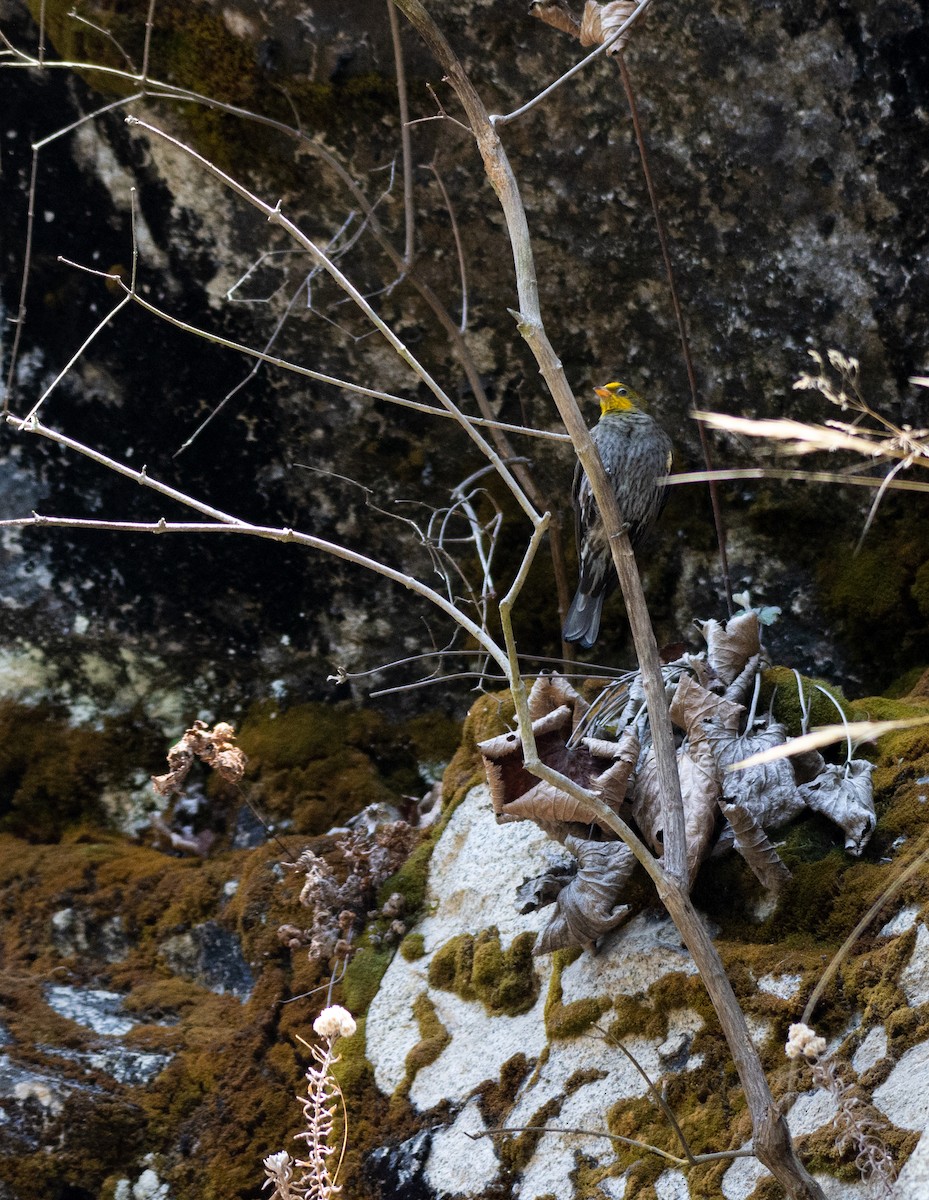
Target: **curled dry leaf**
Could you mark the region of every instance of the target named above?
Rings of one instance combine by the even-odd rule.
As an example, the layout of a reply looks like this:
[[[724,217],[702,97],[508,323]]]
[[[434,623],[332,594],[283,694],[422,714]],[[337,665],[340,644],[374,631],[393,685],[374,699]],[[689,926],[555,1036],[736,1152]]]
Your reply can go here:
[[[686,853],[689,883],[692,888],[701,864],[710,853],[717,822],[717,804],[720,788],[715,758],[711,749],[705,742],[692,742],[678,753],[678,765],[684,812]]]
[[[740,674],[750,658],[761,653],[760,634],[758,616],[754,609],[732,616],[724,626],[714,618],[700,624],[701,632],[707,643],[707,658],[710,665],[727,687]]]
[[[695,742],[681,747],[676,754],[684,814],[686,851],[689,881],[693,883],[700,865],[710,852],[716,823],[717,803],[720,793],[719,775],[713,750],[705,743]],[[663,828],[660,791],[654,750],[650,747],[643,756],[636,775],[633,797],[632,817],[646,841],[657,855],[663,851]]]
[[[865,760],[853,760],[843,765],[827,765],[816,778],[799,786],[799,793],[810,808],[821,813],[837,824],[846,833],[845,849],[856,857],[860,856],[876,825],[876,813],[873,797],[872,773],[875,765]]]
[[[580,35],[581,22],[564,0],[533,0],[529,7],[529,14],[558,29],[575,37]]]
[[[764,888],[775,892],[791,878],[791,873],[779,856],[757,819],[738,803],[727,803],[721,799],[720,808],[729,823],[732,832],[734,847],[745,860]]]
[[[746,705],[758,677],[758,672],[761,659],[761,655],[753,655],[739,674],[725,689],[725,698],[735,704]]]
[[[554,903],[562,889],[572,880],[576,872],[566,865],[557,865],[542,873],[527,879],[516,889],[517,911],[522,915],[535,911]]]
[[[736,803],[747,812],[765,829],[777,828],[793,819],[807,805],[797,786],[788,759],[781,759],[729,773],[727,768],[754,753],[786,741],[786,728],[777,722],[760,731],[739,736],[708,721],[704,727],[704,735],[712,747],[723,781],[723,797],[726,803]]]
[[[710,691],[686,673],[681,675],[669,708],[671,719],[691,738],[702,737],[702,724],[710,719],[722,728],[736,733],[746,712],[741,705]]]
[[[565,842],[566,848],[579,859],[577,874],[560,892],[555,903],[556,911],[536,942],[533,953],[537,955],[548,953],[560,948],[580,946],[595,954],[597,940],[620,924],[630,912],[629,906],[616,904],[617,898],[631,876],[635,863],[633,854],[621,841],[600,842],[569,836]]]
[[[560,840],[594,820],[591,810],[581,802],[548,783],[535,778],[525,769],[520,738],[517,733],[508,733],[478,744],[483,758],[497,822],[532,819]],[[639,752],[638,741],[634,731],[629,731],[617,744],[584,737],[576,747],[569,748],[565,741],[570,732],[571,714],[566,705],[532,722],[539,756],[543,762],[584,787],[597,792],[602,800],[617,812],[621,806]]]
[[[554,673],[540,675],[534,682],[527,699],[530,718],[534,722],[551,712],[566,706],[571,710],[571,730],[575,730],[587,714],[590,706],[564,676]]]
[[[635,0],[613,0],[607,3],[599,3],[595,0],[586,0],[580,28],[580,41],[583,46],[600,45],[609,40],[615,33],[633,14],[638,6]],[[628,40],[631,33],[626,33],[615,42],[610,50],[611,54],[619,54]]]

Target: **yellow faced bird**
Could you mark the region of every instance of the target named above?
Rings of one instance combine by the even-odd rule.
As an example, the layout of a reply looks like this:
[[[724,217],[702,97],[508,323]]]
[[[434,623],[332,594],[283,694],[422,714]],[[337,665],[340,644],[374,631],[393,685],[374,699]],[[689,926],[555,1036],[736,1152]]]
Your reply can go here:
[[[634,551],[641,545],[659,518],[668,496],[663,481],[671,469],[672,441],[654,419],[638,407],[643,403],[635,391],[621,382],[611,382],[595,390],[601,404],[601,418],[591,432],[621,510]],[[617,579],[609,545],[586,473],[577,463],[572,492],[580,578],[578,588],[565,621],[563,639],[589,650],[598,637],[604,600],[616,587]]]

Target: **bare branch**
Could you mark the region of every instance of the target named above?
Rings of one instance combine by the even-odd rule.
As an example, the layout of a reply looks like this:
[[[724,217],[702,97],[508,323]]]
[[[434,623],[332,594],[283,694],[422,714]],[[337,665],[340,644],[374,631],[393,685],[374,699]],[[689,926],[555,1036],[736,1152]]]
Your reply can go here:
[[[641,17],[653,0],[641,0],[637,8],[627,20],[614,32],[610,38],[548,86],[534,98],[507,115],[494,115],[489,118],[494,127],[501,127],[519,118],[536,107],[577,74],[606,53],[626,34]]]
[[[362,294],[317,245],[283,214],[280,201],[273,207],[191,148],[154,126],[134,117],[127,117],[127,123],[143,128],[151,134],[164,140],[195,161],[226,186],[265,215],[270,222],[279,226],[311,255],[352,300],[403,361],[409,366],[449,412],[453,414],[467,434],[492,463],[534,527],[540,519],[533,505],[494,449],[479,433],[425,368],[374,310]]]

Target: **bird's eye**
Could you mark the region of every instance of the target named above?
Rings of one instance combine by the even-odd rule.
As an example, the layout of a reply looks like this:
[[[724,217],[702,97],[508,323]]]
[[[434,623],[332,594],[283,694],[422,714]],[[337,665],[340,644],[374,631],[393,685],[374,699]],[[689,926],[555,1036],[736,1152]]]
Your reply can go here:
[[[628,394],[628,390],[625,387],[618,389],[617,394],[621,396],[625,396]]]

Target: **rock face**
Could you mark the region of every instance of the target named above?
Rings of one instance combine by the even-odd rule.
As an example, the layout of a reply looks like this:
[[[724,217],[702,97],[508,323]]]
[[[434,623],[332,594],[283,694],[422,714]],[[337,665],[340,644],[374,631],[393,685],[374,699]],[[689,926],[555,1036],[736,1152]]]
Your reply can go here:
[[[169,131],[286,211],[322,244],[453,396],[476,413],[471,387],[416,282],[391,260],[339,168],[357,183],[394,249],[404,244],[399,125],[389,27],[382,3],[304,5],[286,0],[256,14],[251,4],[159,4],[150,49],[151,76],[303,131],[305,139],[203,106],[148,99],[105,110],[135,85],[90,71],[5,70],[1,75],[4,164],[0,195],[12,235],[4,241],[0,298],[7,323],[18,313],[33,143],[74,125],[40,150],[27,304],[8,404],[21,415],[34,405],[117,298],[102,281],[58,260],[125,275],[132,256],[129,189],[135,186],[141,296],[184,321],[333,377],[427,399],[398,358],[293,244],[183,152],[123,119],[127,111]],[[906,380],[927,370],[926,217],[917,169],[925,137],[927,25],[920,5],[703,3],[652,8],[626,50],[685,308],[703,405],[753,416],[833,416],[824,399],[790,390],[813,345],[859,356],[865,397],[897,425],[921,426],[920,395]],[[234,703],[260,695],[330,696],[333,666],[365,670],[445,642],[445,622],[396,589],[323,555],[231,537],[167,538],[45,530],[5,534],[0,582],[9,638],[0,663],[10,691],[59,698],[82,715],[144,702],[172,728],[222,691]],[[439,508],[483,460],[455,425],[270,368],[203,341],[130,304],[94,341],[42,407],[46,422],[219,508],[266,524],[304,529],[427,576],[432,567],[421,536],[384,514],[399,500]],[[675,439],[679,468],[701,466],[690,398],[644,182],[615,65],[601,59],[503,133],[529,210],[546,322],[578,395],[619,372],[633,379]],[[744,481],[723,493],[734,584],[790,611],[774,649],[830,678],[884,682],[897,674],[927,634],[925,505],[887,497],[861,556],[851,559],[867,500],[832,489]],[[412,201],[417,271],[458,324],[463,305],[452,213],[467,271],[467,348],[499,418],[554,429],[554,411],[507,310],[515,305],[510,251],[476,152],[453,120],[435,120],[436,96],[450,118],[458,111],[425,47],[404,27],[414,164]],[[509,112],[578,59],[578,45],[515,7],[451,1],[435,13],[492,111]],[[0,512],[136,519],[180,518],[186,511],[81,459],[5,427]],[[722,593],[703,493],[679,488],[645,561],[660,634],[677,637],[681,615],[715,608]],[[143,20],[92,2],[81,13],[113,36],[67,17],[68,4],[29,5],[47,18],[46,53],[118,69],[142,60]],[[559,643],[550,567],[541,561],[516,622],[526,653],[551,654]],[[573,460],[563,445],[516,438],[513,455],[529,456],[542,497],[566,518]],[[29,55],[39,41],[21,3],[0,6],[4,32]],[[501,580],[513,572],[526,531],[507,511],[498,563]],[[752,465],[755,453],[724,437],[715,444],[718,465]],[[626,652],[625,623],[611,610],[601,648],[610,657]]]
[[[667,1200],[759,1200],[771,1191],[756,1159],[711,1157],[750,1149],[751,1130],[730,1056],[694,964],[640,872],[623,890],[629,919],[597,941],[597,954],[568,949],[533,957],[532,948],[549,912],[527,910],[525,880],[566,871],[566,851],[529,821],[496,824],[477,746],[502,733],[513,715],[503,695],[477,701],[444,778],[445,811],[420,829],[416,850],[379,888],[349,887],[347,872],[365,873],[384,831],[409,853],[410,746],[371,716],[325,714],[316,706],[259,714],[238,733],[252,761],[241,784],[273,814],[279,840],[239,847],[236,809],[207,781],[203,812],[216,829],[210,856],[178,855],[166,838],[103,830],[88,818],[46,834],[48,813],[23,836],[0,832],[0,1190],[7,1200],[46,1200],[49,1195],[99,1196],[103,1200],[184,1200],[261,1194],[262,1159],[295,1147],[313,1018],[325,1002],[330,965],[312,948],[335,919],[356,950],[333,996],[357,1017],[358,1033],[338,1042],[338,1075],[348,1106],[349,1142],[342,1183],[352,1200],[541,1200]],[[784,831],[777,850],[793,875],[773,902],[734,852],[704,861],[693,894],[710,927],[777,1098],[785,1105],[799,1151],[831,1197],[882,1195],[854,1164],[860,1147],[841,1138],[852,1127],[890,1154],[900,1172],[898,1200],[921,1196],[927,1120],[923,1079],[929,1054],[929,1007],[925,1002],[929,909],[919,871],[900,881],[903,867],[919,858],[929,765],[920,729],[896,734],[879,756],[874,776],[879,825],[859,858],[847,854],[841,829],[806,813]],[[854,928],[880,895],[888,898],[848,947],[810,1018],[827,1045],[828,1078],[784,1057],[786,1036]],[[926,710],[924,686],[904,701],[866,700],[870,712],[910,717]],[[304,880],[283,863],[316,873],[309,908],[297,903]],[[378,799],[349,830],[351,796]],[[339,828],[327,827],[320,780],[327,780]],[[698,1160],[690,1166],[667,1109]],[[358,925],[342,909],[356,895]],[[57,761],[63,741],[48,736]]]
[[[668,1100],[695,1154],[751,1148],[743,1105],[727,1088],[718,1033],[690,957],[667,917],[645,911],[604,939],[597,954],[546,956],[533,962],[538,998],[524,1012],[493,1014],[477,995],[445,990],[435,966],[445,947],[465,933],[493,929],[503,949],[544,926],[543,914],[517,915],[514,893],[525,878],[550,868],[560,849],[529,825],[494,826],[490,799],[482,786],[471,792],[450,820],[433,854],[418,958],[394,957],[368,1010],[364,1047],[377,1088],[386,1095],[406,1096],[424,1127],[413,1137],[371,1154],[366,1176],[384,1198],[506,1195],[523,1199],[638,1196],[684,1200],[720,1193],[727,1200],[746,1200],[768,1173],[752,1156],[690,1168],[687,1174],[621,1141],[630,1137],[683,1155],[650,1092],[648,1080]],[[775,977],[761,971],[772,956],[768,947],[720,944],[741,963],[740,999],[777,1091],[786,1086],[788,1124],[799,1145],[842,1172],[816,1171],[827,1197],[890,1195],[880,1177],[861,1178],[838,1151],[840,1095],[814,1083],[806,1067],[790,1078],[783,1052],[785,1024],[801,1010],[817,968]],[[914,1143],[905,1133],[929,1127],[922,1079],[929,1050],[929,1031],[919,1017],[920,1035],[898,1058],[889,1049],[886,1027],[853,1003],[853,1013],[830,1043],[827,1056],[843,1062],[842,1077],[858,1105],[879,1078],[867,1111],[881,1140],[898,1147],[898,1166]],[[901,940],[913,945],[911,933],[884,933],[877,943],[882,957],[901,963],[900,982],[927,975],[920,947],[926,926],[920,925],[908,961]],[[422,1056],[425,1039],[436,1033],[420,1019],[425,1005],[444,1036],[438,1054]],[[893,1193],[901,1198],[920,1194],[906,1180],[921,1178],[919,1150]],[[916,1021],[918,1009],[897,1010],[894,1023]],[[492,1128],[509,1131],[489,1139]]]

